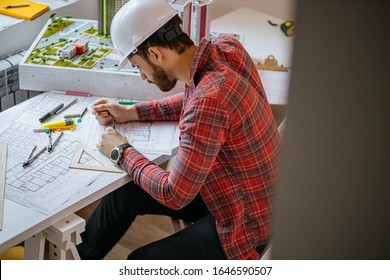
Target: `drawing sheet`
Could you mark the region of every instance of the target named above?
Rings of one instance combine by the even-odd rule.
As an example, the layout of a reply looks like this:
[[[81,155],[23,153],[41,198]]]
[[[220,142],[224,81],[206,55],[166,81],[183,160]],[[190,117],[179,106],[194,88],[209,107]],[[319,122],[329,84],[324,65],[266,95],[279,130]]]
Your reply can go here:
[[[5,197],[9,199],[45,214],[49,214],[67,201],[73,196],[94,182],[103,172],[96,171],[73,169],[68,168],[80,140],[96,151],[96,144],[105,126],[99,125],[95,118],[91,113],[91,105],[101,97],[78,97],[60,94],[44,93],[30,101],[30,107],[10,125],[0,129],[0,141],[8,142],[8,148]],[[126,136],[131,144],[142,153],[148,153],[171,154],[174,137],[179,137],[172,122],[147,122],[143,123],[135,122],[134,123],[120,124],[115,127]],[[32,129],[40,127],[38,119],[44,114],[60,103],[67,104],[77,97],[78,101],[60,114],[52,117],[49,121],[63,119],[63,115],[76,113],[80,113],[86,106],[89,110],[83,117],[82,122],[77,124],[75,131],[66,131],[52,153],[45,152],[40,156],[29,166],[25,168],[21,166],[32,150],[33,145],[37,146],[35,153],[49,144],[48,133],[34,133]],[[87,157],[82,159],[85,164],[93,164],[93,157]],[[59,133],[54,132],[52,136],[52,143],[58,137]],[[107,161],[111,163],[108,158],[102,155]],[[116,102],[113,98],[111,101]]]
[[[92,171],[81,173],[81,170],[70,170],[68,167],[78,143],[78,140],[69,133],[65,134],[54,149],[52,153],[45,152],[41,155],[29,166],[25,168],[22,165],[32,149],[33,145],[37,145],[36,153],[48,144],[48,136],[45,132],[37,134],[32,132],[33,126],[17,122],[14,122],[3,131],[0,135],[0,140],[8,142],[8,148],[5,197],[9,199],[45,214],[48,214],[64,203],[75,194],[98,178],[101,173]],[[54,133],[53,138],[58,137],[58,133]]]
[[[172,152],[172,146],[174,141],[174,137],[178,137],[175,133],[175,126],[170,122],[159,122],[155,123],[149,122],[128,122],[123,124],[116,124],[115,129],[127,138],[128,142],[141,153],[164,154],[169,156]],[[88,146],[95,147],[97,140],[108,125],[104,126],[100,125],[96,122],[94,122],[89,139]]]

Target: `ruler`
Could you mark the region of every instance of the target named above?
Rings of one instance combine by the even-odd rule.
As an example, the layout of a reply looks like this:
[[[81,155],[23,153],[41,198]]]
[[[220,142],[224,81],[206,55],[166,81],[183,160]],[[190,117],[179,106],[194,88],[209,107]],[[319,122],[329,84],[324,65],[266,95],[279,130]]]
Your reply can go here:
[[[5,179],[6,169],[7,149],[7,143],[5,142],[0,142],[0,230],[2,230],[3,224],[4,203],[5,187]]]

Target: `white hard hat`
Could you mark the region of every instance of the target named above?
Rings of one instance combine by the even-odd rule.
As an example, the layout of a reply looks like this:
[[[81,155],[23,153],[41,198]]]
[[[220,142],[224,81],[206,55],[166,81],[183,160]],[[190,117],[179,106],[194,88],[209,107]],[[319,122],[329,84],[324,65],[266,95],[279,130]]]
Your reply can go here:
[[[168,3],[162,0],[131,0],[121,8],[115,15],[111,24],[111,36],[114,47],[116,48],[122,57],[118,66],[118,70],[124,67],[128,62],[127,58],[132,52],[136,52],[138,46],[142,43],[156,31],[176,15],[177,13]]]

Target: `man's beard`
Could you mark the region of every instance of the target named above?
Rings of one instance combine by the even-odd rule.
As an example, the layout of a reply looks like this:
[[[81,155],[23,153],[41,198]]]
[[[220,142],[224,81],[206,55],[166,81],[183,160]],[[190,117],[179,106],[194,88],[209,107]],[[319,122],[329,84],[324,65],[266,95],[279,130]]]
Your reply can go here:
[[[166,92],[170,91],[173,87],[174,88],[177,82],[177,79],[171,80],[170,81],[166,73],[163,69],[162,67],[153,64],[148,60],[149,65],[152,67],[153,73],[153,81],[147,80],[150,83],[152,83],[156,85],[161,91]]]

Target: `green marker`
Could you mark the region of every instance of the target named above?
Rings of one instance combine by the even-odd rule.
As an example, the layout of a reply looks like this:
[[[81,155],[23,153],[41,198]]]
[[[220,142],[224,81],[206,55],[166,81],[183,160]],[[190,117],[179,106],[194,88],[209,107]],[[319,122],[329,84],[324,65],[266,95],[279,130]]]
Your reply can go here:
[[[49,134],[50,133],[50,129],[44,128],[40,128],[36,129],[33,129],[34,134],[35,133],[39,133],[43,132]]]
[[[86,106],[80,115],[79,120],[78,118],[77,122],[80,123],[82,122],[82,118],[86,111],[87,111],[87,107]]]
[[[138,103],[140,102],[134,101],[119,101],[117,102],[121,105],[133,105]]]

